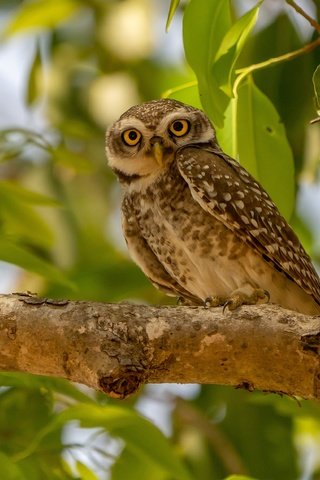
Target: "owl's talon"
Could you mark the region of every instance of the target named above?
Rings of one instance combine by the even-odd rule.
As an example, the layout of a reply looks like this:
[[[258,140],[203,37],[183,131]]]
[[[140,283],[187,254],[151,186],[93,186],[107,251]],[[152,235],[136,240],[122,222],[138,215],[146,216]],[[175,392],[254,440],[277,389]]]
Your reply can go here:
[[[270,301],[270,297],[271,299],[269,291],[265,290],[263,290],[264,294],[266,298],[266,302],[264,303],[269,303]]]
[[[270,300],[270,293],[266,290],[258,288],[253,290],[251,294],[247,294],[242,292],[236,292],[230,295],[230,298],[224,303],[223,308],[223,315],[227,307],[231,312],[243,305],[252,305],[261,304],[260,300],[266,299],[267,304]]]
[[[231,302],[229,299],[228,302],[227,300],[223,306],[222,310],[223,316],[225,313],[225,311],[227,307],[228,307]]]
[[[204,300],[203,307],[207,309],[211,307],[216,307],[224,305],[226,301],[226,299],[225,297],[217,296],[209,296]]]

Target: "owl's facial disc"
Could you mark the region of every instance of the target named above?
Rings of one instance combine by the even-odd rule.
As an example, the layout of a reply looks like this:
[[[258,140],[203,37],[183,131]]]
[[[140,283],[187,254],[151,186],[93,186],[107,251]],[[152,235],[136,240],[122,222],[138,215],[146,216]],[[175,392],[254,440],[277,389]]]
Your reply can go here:
[[[121,182],[134,188],[134,184],[140,185],[139,178],[145,184],[153,181],[174,162],[176,150],[186,145],[207,143],[215,140],[215,132],[205,114],[199,110],[170,99],[158,100],[133,107],[123,114],[109,129],[107,133],[107,149],[108,163],[118,176]]]

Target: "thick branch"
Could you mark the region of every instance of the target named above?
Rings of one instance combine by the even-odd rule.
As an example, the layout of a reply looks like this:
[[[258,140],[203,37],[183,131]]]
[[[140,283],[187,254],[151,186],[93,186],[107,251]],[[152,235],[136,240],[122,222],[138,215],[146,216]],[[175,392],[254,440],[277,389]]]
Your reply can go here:
[[[156,307],[127,304],[110,304],[83,302],[60,302],[40,300],[32,296],[0,295],[0,371],[23,371],[37,374],[58,376],[99,389],[114,397],[123,398],[133,392],[143,383],[207,383],[225,384],[266,391],[279,392],[306,398],[320,399],[320,370],[319,365],[320,331],[320,317],[310,317],[285,310],[275,305],[266,305],[239,308],[236,312],[223,315],[221,308],[209,309],[198,307]]]

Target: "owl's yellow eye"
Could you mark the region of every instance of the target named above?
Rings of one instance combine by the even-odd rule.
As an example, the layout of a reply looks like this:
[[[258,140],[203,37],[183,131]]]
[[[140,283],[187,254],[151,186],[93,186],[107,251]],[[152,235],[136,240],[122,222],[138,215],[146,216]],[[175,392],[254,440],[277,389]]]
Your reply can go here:
[[[177,137],[181,137],[185,135],[189,132],[190,128],[190,122],[184,119],[179,119],[174,121],[173,121],[169,127],[169,132],[176,136]]]
[[[129,146],[134,146],[138,144],[141,139],[141,134],[138,130],[131,128],[133,129],[129,129],[123,132],[122,137],[123,141]]]

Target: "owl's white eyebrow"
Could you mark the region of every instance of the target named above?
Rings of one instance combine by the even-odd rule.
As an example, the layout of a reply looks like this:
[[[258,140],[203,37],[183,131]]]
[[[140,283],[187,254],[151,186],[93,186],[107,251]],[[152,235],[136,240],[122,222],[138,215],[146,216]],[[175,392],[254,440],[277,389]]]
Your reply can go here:
[[[135,118],[134,121],[131,119],[124,119],[119,121],[117,126],[120,131],[122,131],[129,128],[134,128],[139,130],[140,131],[144,131],[146,127],[145,128],[145,124],[142,121],[137,118]]]
[[[168,126],[169,125],[175,120],[178,119],[188,119],[189,115],[186,115],[186,113],[182,108],[181,110],[173,112],[162,119],[159,124],[159,131],[166,130]]]

